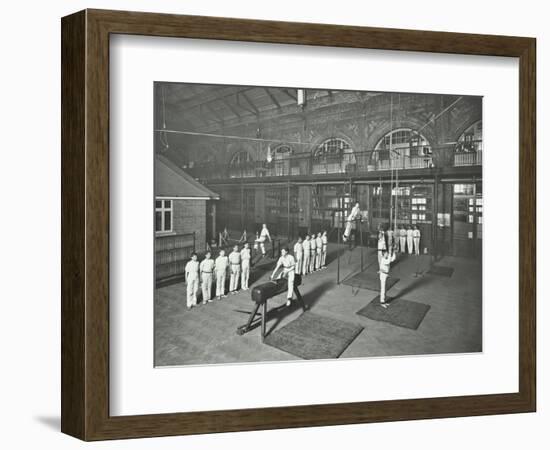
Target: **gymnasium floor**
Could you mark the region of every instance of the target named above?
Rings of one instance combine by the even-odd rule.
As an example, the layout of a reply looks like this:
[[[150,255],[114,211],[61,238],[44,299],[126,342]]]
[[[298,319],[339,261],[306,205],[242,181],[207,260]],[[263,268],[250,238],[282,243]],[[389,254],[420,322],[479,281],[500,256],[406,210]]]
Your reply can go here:
[[[445,257],[437,262],[438,266],[452,267],[454,271],[451,277],[428,274],[431,256],[406,256],[395,265],[391,275],[399,278],[399,282],[388,291],[388,296],[429,304],[431,308],[417,330],[406,329],[360,316],[355,313],[378,295],[375,291],[354,288],[337,282],[336,244],[329,245],[328,268],[305,277],[300,290],[305,301],[316,314],[362,325],[364,329],[342,354],[340,358],[408,355],[421,354],[478,352],[482,350],[482,300],[481,263],[473,259]],[[183,282],[155,289],[155,366],[295,360],[295,356],[261,343],[259,327],[242,336],[236,334],[237,327],[244,324],[253,305],[248,291],[187,310],[186,305],[186,288]],[[340,260],[341,280],[360,271],[360,249],[346,250],[342,247]],[[267,324],[267,332],[281,327],[298,317],[303,312],[299,307],[284,308],[279,315],[270,319]],[[376,253],[371,249],[365,249],[363,255],[365,267],[370,271],[376,271]],[[271,271],[256,271],[251,274],[251,285],[267,281]],[[269,309],[284,304],[286,295],[281,294],[268,302]]]

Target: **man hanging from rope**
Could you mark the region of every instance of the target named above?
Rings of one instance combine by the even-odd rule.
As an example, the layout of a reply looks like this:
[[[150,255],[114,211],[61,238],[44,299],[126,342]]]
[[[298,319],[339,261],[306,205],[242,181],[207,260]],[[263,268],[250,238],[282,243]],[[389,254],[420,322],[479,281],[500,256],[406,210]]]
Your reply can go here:
[[[356,202],[350,213],[347,218],[346,223],[346,227],[343,236],[343,241],[344,243],[348,241],[351,232],[352,224],[355,220],[360,219],[361,215],[360,206],[359,207],[359,202]]]

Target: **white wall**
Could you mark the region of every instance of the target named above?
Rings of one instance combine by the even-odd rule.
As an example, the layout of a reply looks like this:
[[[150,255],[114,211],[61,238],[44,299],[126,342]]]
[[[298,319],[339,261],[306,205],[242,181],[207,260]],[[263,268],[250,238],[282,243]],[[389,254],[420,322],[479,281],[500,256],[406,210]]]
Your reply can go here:
[[[269,2],[238,0],[140,1],[118,0],[33,1],[4,2],[0,19],[2,58],[0,74],[0,149],[0,192],[3,211],[0,227],[1,301],[3,306],[0,329],[2,364],[0,391],[2,433],[0,442],[4,448],[77,448],[85,444],[59,433],[60,375],[59,339],[60,289],[60,17],[86,7],[316,22],[498,34],[534,36],[538,38],[538,91],[539,205],[546,203],[550,181],[542,178],[543,168],[549,169],[549,159],[543,150],[550,147],[550,134],[545,126],[549,121],[550,34],[544,2],[528,0],[507,3],[465,0],[446,5],[439,1],[417,0],[378,1],[373,3],[345,0],[334,2],[280,0]],[[550,213],[540,208],[538,219],[539,379],[539,412],[535,414],[304,429],[99,443],[96,448],[281,448],[302,445],[319,448],[379,446],[385,448],[461,449],[488,446],[504,449],[523,446],[536,449],[548,446],[548,432],[550,396],[547,384],[550,334],[542,325],[550,319],[546,302],[550,287],[543,275],[549,271],[549,237],[542,231],[549,228]]]

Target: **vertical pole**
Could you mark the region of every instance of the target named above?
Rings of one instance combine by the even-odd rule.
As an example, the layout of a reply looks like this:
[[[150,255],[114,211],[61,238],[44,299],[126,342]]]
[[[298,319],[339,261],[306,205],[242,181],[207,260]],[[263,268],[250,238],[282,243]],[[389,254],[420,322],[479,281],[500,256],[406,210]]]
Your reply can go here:
[[[363,248],[363,240],[362,223],[362,219],[359,219],[358,225],[360,234],[360,238],[361,256],[361,273],[363,270],[364,265]]]
[[[291,236],[290,227],[290,181],[288,181],[287,188],[287,237],[289,245],[290,245]]]
[[[196,235],[194,230],[193,233],[193,252],[196,252]]]
[[[338,220],[337,240],[337,284],[340,284],[340,217]]]

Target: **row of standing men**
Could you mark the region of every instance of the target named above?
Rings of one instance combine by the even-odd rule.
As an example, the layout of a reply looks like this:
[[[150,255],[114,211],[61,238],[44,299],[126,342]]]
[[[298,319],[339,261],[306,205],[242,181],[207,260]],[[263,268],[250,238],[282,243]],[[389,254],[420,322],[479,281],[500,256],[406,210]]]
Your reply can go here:
[[[229,288],[229,294],[235,295],[238,291],[239,283],[242,290],[249,290],[249,282],[251,251],[248,242],[245,242],[242,249],[235,245],[232,252],[226,257],[225,250],[221,249],[216,260],[212,259],[211,251],[207,251],[203,260],[199,263],[197,254],[193,253],[191,259],[185,267],[185,279],[187,287],[187,308],[190,309],[197,305],[197,294],[200,286],[202,292],[202,304],[212,303],[212,286],[215,279],[216,285],[215,297],[219,300],[226,297],[225,288],[226,281],[228,274],[230,279]],[[326,259],[328,242],[327,231],[316,233],[318,234],[306,235],[302,240],[300,236],[294,246],[294,273],[304,275],[326,268]],[[265,250],[262,244],[262,256],[265,256]]]
[[[419,229],[416,225],[406,227],[402,224],[401,228],[393,230],[389,227],[384,233],[384,230],[379,230],[378,241],[378,250],[394,248],[397,248],[400,253],[404,253],[420,255],[420,245],[421,233]]]
[[[218,257],[214,260],[211,256],[211,252],[207,251],[203,260],[199,263],[197,254],[193,253],[190,260],[185,267],[185,279],[187,286],[187,308],[190,309],[197,305],[197,293],[200,285],[202,292],[202,304],[204,304],[212,302],[212,286],[214,279],[216,282],[216,290],[215,295],[218,300],[227,297],[225,290],[226,279],[228,275],[230,279],[229,288],[229,294],[237,294],[240,280],[241,289],[248,290],[249,281],[251,252],[248,243],[245,243],[239,251],[239,246],[235,245],[232,252],[226,257],[225,250],[221,249]]]

